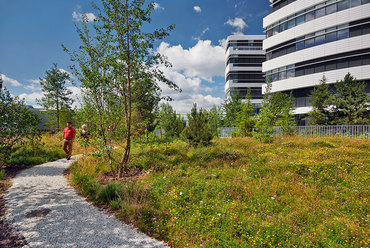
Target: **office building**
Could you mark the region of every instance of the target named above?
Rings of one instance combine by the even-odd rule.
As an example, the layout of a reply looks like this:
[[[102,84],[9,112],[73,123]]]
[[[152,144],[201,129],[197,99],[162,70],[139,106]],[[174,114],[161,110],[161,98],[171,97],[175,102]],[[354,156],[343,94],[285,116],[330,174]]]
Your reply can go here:
[[[310,92],[320,81],[325,74],[328,83],[333,84],[342,79],[349,72],[358,80],[367,82],[366,92],[370,94],[370,0],[331,0],[327,1],[319,0],[270,0],[274,11],[263,19],[263,26],[266,31],[266,38],[263,42],[263,48],[266,53],[266,60],[263,64],[263,71],[266,75],[266,80],[272,79],[272,92],[292,92],[295,99],[295,114],[303,116],[311,110],[309,98]]]
[[[262,95],[262,86],[265,81],[262,71],[262,64],[265,60],[265,54],[262,48],[262,43],[265,38],[265,35],[232,35],[227,38],[225,61],[226,70],[225,68],[225,95],[227,100],[232,92],[238,91],[241,97],[245,99],[249,87],[251,90],[252,103],[255,107],[259,108],[261,104],[263,96]]]

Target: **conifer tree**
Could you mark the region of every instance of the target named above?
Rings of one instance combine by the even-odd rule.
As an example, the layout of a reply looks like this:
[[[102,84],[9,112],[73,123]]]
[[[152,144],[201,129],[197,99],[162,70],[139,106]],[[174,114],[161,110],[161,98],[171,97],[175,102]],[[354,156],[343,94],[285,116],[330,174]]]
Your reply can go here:
[[[194,104],[190,115],[188,115],[188,125],[184,130],[182,134],[183,139],[187,142],[192,146],[198,146],[202,145],[205,146],[210,144],[213,137],[213,134],[209,126],[209,124],[207,118],[207,114],[205,110],[203,109],[197,110],[197,106],[198,105]]]
[[[327,125],[328,123],[329,117],[330,115],[329,108],[331,101],[332,96],[329,90],[329,86],[326,82],[328,81],[324,75],[323,77],[320,81],[319,85],[315,86],[310,95],[312,107],[312,111],[307,114],[311,117],[311,124],[316,125]]]
[[[249,87],[248,89],[245,101],[241,103],[241,107],[239,112],[237,114],[235,119],[234,126],[238,128],[238,132],[240,136],[246,137],[247,136],[251,136],[252,132],[253,127],[254,128],[255,124],[255,120],[253,116],[254,107],[252,106],[251,101],[251,90]]]

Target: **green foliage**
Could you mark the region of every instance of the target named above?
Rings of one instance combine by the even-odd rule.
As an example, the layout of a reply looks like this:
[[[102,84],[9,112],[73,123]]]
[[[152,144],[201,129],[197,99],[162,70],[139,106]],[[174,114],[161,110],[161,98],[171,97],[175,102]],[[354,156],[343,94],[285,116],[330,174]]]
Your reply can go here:
[[[96,199],[96,195],[98,191],[99,193],[100,187],[100,186],[98,182],[92,177],[87,175],[79,174],[73,174],[72,178],[71,179],[72,184],[77,186],[82,192],[83,194],[87,196],[91,199],[93,200]]]
[[[5,170],[4,169],[0,169],[0,180],[4,179],[5,177]]]
[[[255,137],[261,141],[265,143],[269,143],[273,141],[273,126],[281,126],[283,134],[292,135],[294,130],[292,127],[295,125],[294,119],[294,115],[292,114],[293,108],[293,98],[291,94],[290,95],[280,92],[275,93],[271,95],[271,81],[267,85],[266,92],[263,99],[262,104],[262,108],[258,114],[256,124],[257,132],[255,132]]]
[[[208,120],[207,118],[207,114],[205,110],[201,109],[198,112],[197,107],[197,105],[195,104],[194,103],[191,113],[188,117],[188,125],[184,130],[182,134],[183,139],[187,142],[192,146],[206,146],[210,144],[213,137],[213,134],[209,126]]]
[[[331,105],[333,106],[331,110],[332,118],[331,124],[369,124],[370,122],[369,118],[370,114],[370,99],[367,95],[365,90],[366,86],[365,82],[360,82],[355,79],[349,72],[342,81],[340,81],[335,84],[335,91],[332,98]]]
[[[121,186],[118,184],[114,184],[107,184],[97,195],[97,200],[102,203],[108,203],[110,202],[118,199],[120,194],[121,194],[122,190]]]
[[[328,81],[324,75],[323,77],[320,81],[319,85],[315,86],[314,90],[311,91],[310,97],[313,110],[307,114],[311,117],[310,121],[312,125],[327,125],[330,112],[329,113],[329,108],[332,96],[329,90],[329,86],[326,82]]]
[[[238,128],[238,135],[244,137],[248,136],[252,136],[252,130],[254,127],[256,122],[254,117],[253,114],[254,109],[251,103],[251,90],[252,89],[248,88],[246,99],[246,101],[241,103],[240,110],[237,114],[235,119],[234,122],[234,126]]]
[[[242,99],[240,95],[239,91],[231,91],[230,94],[230,98],[225,100],[225,102],[223,105],[223,107],[225,114],[223,126],[226,127],[233,127],[235,120],[235,118],[240,111],[241,111]]]
[[[218,137],[220,134],[220,129],[223,125],[222,112],[222,107],[218,107],[214,106],[207,112],[208,116],[209,117],[207,117],[210,128],[213,134],[213,136]]]
[[[106,154],[110,161],[112,172],[117,172],[121,176],[128,165],[131,148],[131,139],[134,134],[137,138],[154,128],[153,124],[155,108],[160,99],[160,91],[159,82],[162,82],[172,89],[179,90],[176,84],[166,78],[158,65],[170,66],[165,57],[153,51],[154,43],[166,37],[173,28],[172,26],[155,30],[151,32],[143,32],[143,26],[151,21],[150,15],[154,7],[153,2],[146,6],[144,0],[131,1],[127,0],[102,0],[100,7],[92,3],[99,15],[93,24],[93,28],[88,28],[86,15],[81,27],[76,29],[82,43],[78,51],[70,52],[64,47],[70,54],[73,61],[77,61],[79,68],[73,67],[74,72],[82,83],[85,96],[85,105],[89,106],[87,113],[90,117],[94,112],[93,108],[96,108],[95,115],[97,119],[95,133],[101,136],[101,150],[109,151]],[[113,134],[121,135],[121,139],[125,140],[125,150],[118,164],[118,171],[113,166],[112,152],[109,148]]]
[[[27,137],[32,140],[36,139],[37,131],[37,126],[40,120],[39,120],[38,116],[26,107],[23,101],[22,101],[17,98],[12,98],[9,92],[5,89],[0,89],[0,120],[1,118],[0,127],[0,162],[6,161],[13,150],[18,149],[23,142],[25,137]]]
[[[269,99],[271,96],[271,82],[268,82],[266,89],[266,90],[262,103],[262,107],[259,113],[256,118],[256,132],[254,133],[254,137],[261,141],[265,143],[269,143],[273,141],[273,132],[272,128],[274,124],[274,117],[271,110],[269,106]]]
[[[184,128],[184,122],[183,118],[177,114],[175,110],[173,110],[172,106],[167,103],[163,103],[160,107],[160,110],[158,114],[158,122],[157,120],[158,126],[156,127],[160,128],[161,132],[161,136],[164,135],[166,139],[172,139],[180,136]]]
[[[73,102],[72,97],[71,99],[72,91],[67,88],[65,84],[70,80],[70,75],[66,72],[62,71],[57,68],[57,64],[55,62],[51,69],[46,71],[45,74],[46,74],[44,78],[40,78],[40,82],[41,86],[44,96],[39,101],[41,106],[48,111],[50,118],[50,125],[59,129],[61,125],[70,120],[65,118],[70,118],[71,106]],[[61,118],[62,114],[64,118]]]
[[[370,171],[367,165],[368,159],[369,141],[345,138],[325,138],[277,137],[273,143],[263,145],[251,138],[215,139],[211,147],[191,147],[182,142],[171,143],[152,147],[141,145],[133,148],[132,164],[140,164],[146,168],[138,179],[134,177],[119,183],[122,189],[117,200],[110,201],[110,205],[120,219],[136,225],[139,229],[154,238],[162,239],[172,247],[329,247],[369,247],[368,218],[368,180]],[[85,170],[90,171],[89,167],[80,160],[78,165],[81,173]]]

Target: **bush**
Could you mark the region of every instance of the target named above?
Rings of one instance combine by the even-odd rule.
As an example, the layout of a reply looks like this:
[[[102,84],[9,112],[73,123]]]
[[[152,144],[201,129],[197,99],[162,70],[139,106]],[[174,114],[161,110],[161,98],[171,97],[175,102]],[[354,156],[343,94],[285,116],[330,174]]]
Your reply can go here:
[[[0,169],[0,180],[4,179],[5,177],[5,170],[4,169]]]
[[[189,124],[184,130],[182,134],[182,137],[186,142],[195,147],[201,145],[206,146],[210,144],[213,137],[213,135],[208,123],[207,116],[205,112],[205,110],[201,109],[197,112],[197,106],[198,105],[194,104],[190,114],[189,117]]]
[[[97,200],[102,203],[110,203],[110,202],[118,199],[120,195],[120,192],[122,192],[121,186],[117,184],[108,184],[99,192],[97,196]]]

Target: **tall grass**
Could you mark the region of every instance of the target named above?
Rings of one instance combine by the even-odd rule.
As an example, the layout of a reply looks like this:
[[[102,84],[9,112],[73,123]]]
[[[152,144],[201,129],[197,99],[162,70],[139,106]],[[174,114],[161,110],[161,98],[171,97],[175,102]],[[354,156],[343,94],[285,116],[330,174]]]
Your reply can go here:
[[[137,145],[133,150],[130,165],[145,168],[141,177],[125,181],[115,186],[120,190],[107,190],[119,195],[104,198],[117,212],[117,216],[125,221],[134,223],[143,231],[156,238],[163,239],[174,247],[370,247],[369,227],[370,191],[369,183],[370,141],[345,138],[320,138],[280,137],[270,144],[262,144],[251,138],[216,139],[210,147],[192,148],[181,142],[151,147]],[[86,158],[75,164],[71,171],[74,178],[86,175],[93,181],[101,173],[109,170],[107,165],[99,163],[98,158]],[[100,186],[94,196],[99,196],[109,186]]]

